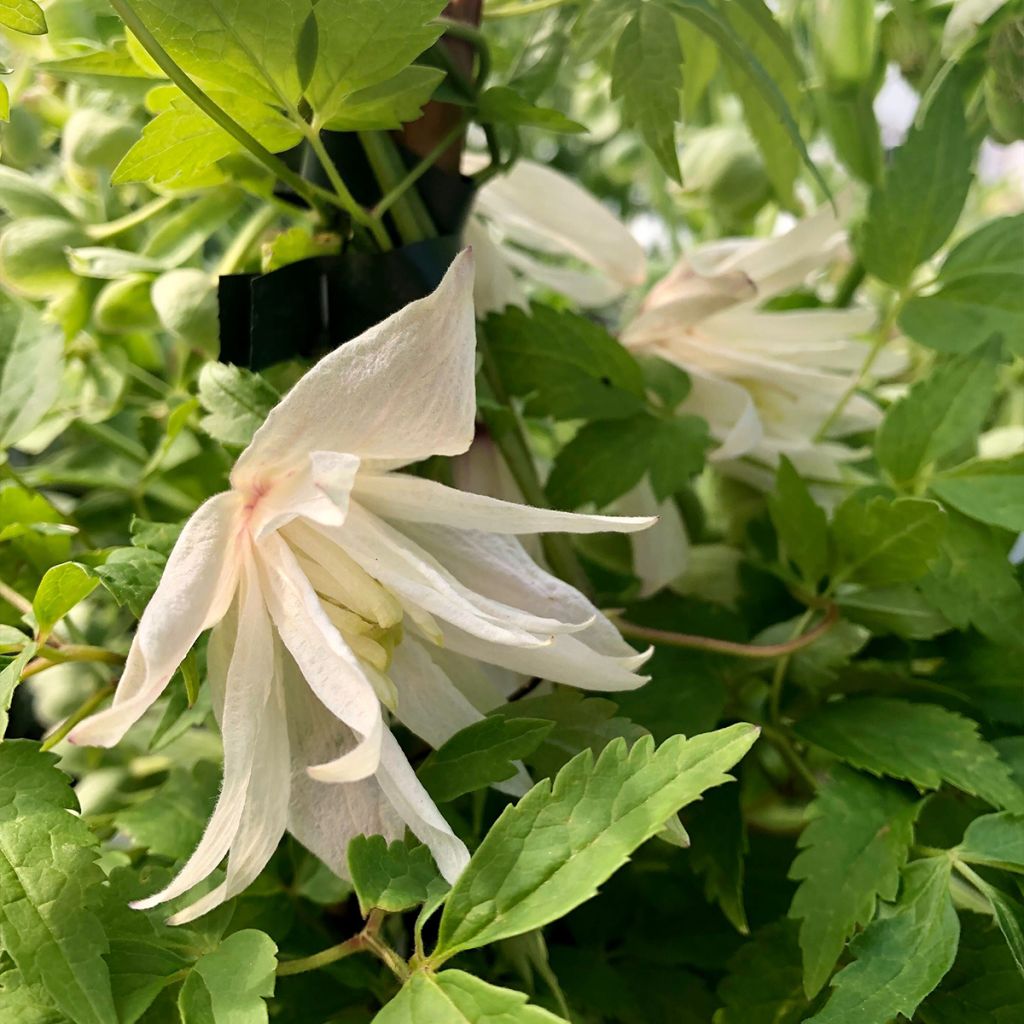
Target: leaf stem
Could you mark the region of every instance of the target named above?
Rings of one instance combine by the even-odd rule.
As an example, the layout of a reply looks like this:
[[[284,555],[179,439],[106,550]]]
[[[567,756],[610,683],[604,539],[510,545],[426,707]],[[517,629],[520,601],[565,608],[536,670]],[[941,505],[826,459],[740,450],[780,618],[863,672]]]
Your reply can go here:
[[[22,674],[22,679],[39,673],[56,665],[71,662],[89,662],[122,665],[126,658],[122,655],[104,648],[85,644],[65,644],[58,648],[47,646],[40,648],[39,656],[29,663]]]
[[[405,166],[388,134],[384,132],[359,132],[358,137],[382,193],[397,190],[405,174]],[[409,244],[437,236],[436,228],[418,193],[413,190],[402,189],[392,202],[391,216],[403,243]],[[374,221],[377,228],[386,235],[386,231],[378,216]]]
[[[785,658],[798,651],[811,645],[832,628],[838,620],[838,608],[833,604],[828,607],[822,622],[809,631],[782,643],[763,645],[748,644],[699,635],[686,634],[642,626],[617,617],[616,624],[623,635],[669,646],[701,650],[748,659],[762,659]],[[802,622],[806,625],[806,620],[813,612],[809,610]]]
[[[769,713],[772,722],[779,723],[781,715],[781,698],[786,674],[792,653],[791,649],[784,653],[777,663],[773,672],[769,701]],[[808,635],[803,633],[813,614],[813,609],[808,608],[799,619],[794,628],[790,645],[799,641]],[[833,625],[838,617],[838,609],[837,605],[831,605],[829,610],[834,612]],[[818,629],[828,621],[827,615]]]
[[[231,275],[240,272],[253,247],[263,233],[273,222],[278,213],[273,206],[266,205],[256,209],[240,230],[224,253],[216,270],[217,276]]]
[[[96,241],[105,241],[129,229],[138,226],[159,213],[178,200],[178,196],[159,196],[151,201],[117,219],[104,223],[92,225],[86,228],[86,232],[90,239]]]
[[[319,969],[356,953],[367,951],[372,953],[384,962],[403,983],[409,977],[409,968],[405,961],[378,936],[385,914],[377,909],[370,912],[363,930],[343,942],[306,957],[280,962],[275,973],[279,976],[289,976]]]
[[[114,692],[115,684],[110,683],[95,692],[42,742],[41,750],[48,751],[67,736],[76,725],[91,714],[98,707]]]
[[[17,610],[23,614],[31,614],[33,610],[32,603],[6,583],[0,579],[0,597]]]

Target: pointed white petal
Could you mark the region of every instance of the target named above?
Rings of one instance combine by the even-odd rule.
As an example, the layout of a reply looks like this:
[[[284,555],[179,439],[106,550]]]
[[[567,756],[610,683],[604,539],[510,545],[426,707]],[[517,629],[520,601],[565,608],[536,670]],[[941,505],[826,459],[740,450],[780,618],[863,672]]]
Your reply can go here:
[[[559,266],[528,255],[524,252],[508,246],[502,252],[509,265],[520,272],[524,278],[535,286],[544,286],[565,296],[584,309],[603,307],[617,301],[627,292],[628,286],[608,277],[592,272],[564,266]]]
[[[270,695],[274,661],[273,635],[256,575],[249,563],[243,568],[238,608],[237,638],[227,673],[222,722],[222,736],[224,751],[224,782],[211,818],[197,847],[175,879],[161,891],[132,905],[139,909],[146,909],[179,896],[206,878],[226,855],[239,829],[251,776],[260,728]]]
[[[106,746],[115,744],[159,696],[199,635],[222,618],[235,592],[238,570],[237,518],[240,507],[239,496],[227,491],[210,499],[195,512],[186,524],[168,560],[159,585],[139,624],[125,668],[110,708],[81,722],[68,737],[73,743]]]
[[[331,760],[309,766],[307,771],[311,779],[327,783],[346,783],[366,778],[376,771],[380,756],[382,736],[385,728],[382,717],[378,717],[374,724],[372,732],[348,752]]]
[[[438,288],[329,354],[302,378],[268,416],[232,470],[232,485],[243,488],[293,462],[297,451],[336,451],[374,458],[414,461],[433,454],[454,455],[467,449],[472,440],[475,414],[475,325],[472,301],[473,263],[471,252],[464,251],[453,263]]]
[[[765,432],[752,397],[746,389],[736,383],[690,369],[692,389],[681,407],[687,412],[707,419],[713,437],[719,442],[719,446],[709,457],[717,461],[737,458],[756,448]]]
[[[455,882],[469,860],[469,853],[462,841],[456,837],[419,781],[397,742],[389,731],[385,731],[377,780],[384,794],[411,830],[430,850],[443,877],[451,883]]]
[[[494,534],[527,534],[545,532],[590,533],[611,531],[632,532],[650,527],[657,519],[653,516],[629,517],[583,514],[537,508],[451,488],[431,480],[400,473],[386,474],[361,474],[356,481],[354,495],[360,503],[383,518],[482,530]]]
[[[658,502],[646,475],[635,487],[617,500],[614,510],[626,513],[657,513],[659,522],[650,530],[630,536],[634,571],[641,581],[640,597],[649,597],[682,575],[686,570],[690,545],[684,522],[674,501]]]
[[[510,305],[528,310],[529,305],[523,290],[498,246],[491,236],[491,231],[479,218],[471,217],[465,227],[465,241],[473,250],[476,266],[474,289],[474,304],[477,315],[482,317],[491,312],[500,313]]]

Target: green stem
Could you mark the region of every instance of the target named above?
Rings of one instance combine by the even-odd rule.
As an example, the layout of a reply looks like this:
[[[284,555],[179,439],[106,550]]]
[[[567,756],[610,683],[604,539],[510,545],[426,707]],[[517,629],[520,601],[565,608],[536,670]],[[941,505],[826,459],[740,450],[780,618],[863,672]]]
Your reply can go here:
[[[286,165],[281,159],[271,152],[212,99],[204,90],[197,85],[166,51],[126,0],[110,0],[111,5],[155,62],[168,77],[193,103],[282,181],[286,183],[316,209],[322,209],[322,202],[327,201],[347,210],[343,200],[315,187]]]
[[[473,87],[474,92],[479,92],[489,76],[491,68],[490,48],[486,37],[480,30],[469,24],[444,17],[438,17],[435,22],[444,26],[444,32],[445,36],[459,39],[472,45],[477,55],[477,66]]]
[[[768,724],[762,724],[761,728],[764,736],[779,752],[792,769],[806,782],[812,793],[816,793],[819,787],[818,780],[807,766],[784,730]]]
[[[48,751],[67,736],[77,724],[90,715],[114,692],[114,684],[108,684],[93,694],[46,738],[41,745],[41,750]]]
[[[773,723],[779,723],[781,715],[781,699],[785,677],[793,651],[792,643],[798,640],[815,612],[809,607],[798,620],[793,630],[792,638],[790,643],[791,649],[784,653],[776,665],[773,674],[769,702],[769,710],[770,718]],[[831,605],[825,619],[817,628],[818,636],[837,621],[838,610],[835,605]]]
[[[328,948],[304,958],[283,961],[279,963],[276,972],[277,976],[287,976],[320,969],[356,953],[362,952],[367,950],[362,934],[358,934],[337,945]]]
[[[56,665],[71,662],[87,662],[123,665],[125,659],[123,655],[100,647],[82,644],[64,644],[58,648],[46,646],[40,648],[38,657],[28,664],[22,674],[22,678],[30,677]]]
[[[243,226],[223,255],[216,271],[217,276],[229,275],[239,272],[243,267],[253,247],[263,233],[273,222],[278,212],[271,206],[262,206],[254,212]]]
[[[0,599],[2,599],[23,614],[31,614],[33,610],[32,603],[2,580],[0,580]]]
[[[387,194],[398,190],[407,173],[404,164],[388,134],[383,132],[359,132],[358,137],[382,192]],[[391,204],[391,216],[403,242],[409,244],[436,236],[435,226],[418,192],[406,189],[399,192]],[[380,231],[386,233],[382,223],[378,218],[374,222]]]
[[[485,12],[485,17],[492,19],[509,18],[542,11],[564,5],[568,0],[524,0],[520,3],[510,3],[495,7],[489,7]]]
[[[836,294],[831,304],[832,308],[848,308],[858,288],[865,278],[867,272],[859,259],[853,262],[838,286]]]
[[[178,200],[176,196],[160,196],[119,218],[105,223],[91,225],[85,230],[90,239],[96,241],[106,241],[127,230],[143,223],[152,217],[157,215]]]

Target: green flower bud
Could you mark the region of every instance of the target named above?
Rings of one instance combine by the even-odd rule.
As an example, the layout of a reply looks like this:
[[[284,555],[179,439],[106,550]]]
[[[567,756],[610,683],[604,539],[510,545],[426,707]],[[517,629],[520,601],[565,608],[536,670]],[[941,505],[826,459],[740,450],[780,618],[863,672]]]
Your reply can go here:
[[[681,163],[682,177],[687,188],[702,192],[726,229],[736,228],[752,218],[772,195],[772,188],[759,153],[745,132],[730,126],[717,126],[695,133],[684,148]]]
[[[216,283],[206,272],[192,268],[183,268],[169,271],[160,276],[152,285],[152,302],[161,323],[171,334],[206,352],[217,353],[219,345],[219,325]]]
[[[1018,18],[1003,24],[993,36],[988,52],[989,70],[984,79],[986,108],[995,134],[999,141],[1007,143],[1024,138],[1024,18]]]
[[[68,265],[66,248],[85,244],[87,239],[76,225],[64,219],[53,217],[27,217],[15,221],[6,228],[0,238],[0,279],[14,291],[31,298],[47,298],[59,294],[74,285],[76,277]]]
[[[814,44],[825,83],[829,89],[844,89],[858,86],[871,78],[877,64],[877,24],[874,0],[818,0],[814,18]]]
[[[143,274],[135,274],[105,284],[96,299],[93,309],[93,320],[98,329],[110,333],[125,333],[154,327],[158,321],[150,296],[151,276]]]
[[[72,114],[65,125],[62,137],[62,156],[76,167],[93,170],[114,168],[130,147],[139,137],[139,128],[130,120],[92,109],[79,109]]]

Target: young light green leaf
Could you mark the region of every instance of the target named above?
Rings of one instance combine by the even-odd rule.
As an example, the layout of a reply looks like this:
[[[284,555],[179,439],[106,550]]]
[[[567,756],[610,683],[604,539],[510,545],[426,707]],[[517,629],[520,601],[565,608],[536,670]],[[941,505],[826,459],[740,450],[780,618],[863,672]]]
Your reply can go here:
[[[883,496],[854,493],[837,508],[833,516],[832,530],[835,546],[835,578],[876,586],[881,586],[914,581],[925,574],[930,564],[938,555],[946,518],[942,508],[934,501],[912,498],[890,500]]]
[[[447,886],[440,877],[428,848],[421,844],[410,844],[403,840],[396,840],[389,844],[383,835],[358,835],[350,841],[347,852],[348,868],[364,918],[374,909],[397,913],[424,903],[433,892],[446,890]]]
[[[603,328],[581,316],[534,303],[529,313],[514,307],[488,319],[485,326],[488,350],[500,368],[503,383],[510,393],[526,399],[526,415],[549,416],[559,419],[627,418],[643,409],[644,382],[639,366],[628,352]]]
[[[44,322],[35,309],[0,292],[0,451],[21,441],[39,422],[58,398],[63,362],[64,339],[58,325]]]
[[[931,482],[931,490],[941,499],[965,515],[984,523],[1016,532],[1024,531],[1024,457],[1018,456],[1003,460],[976,459],[936,476]]]
[[[527,1004],[527,996],[522,993],[492,985],[474,976],[459,970],[448,970],[433,974],[417,972],[405,984],[399,993],[374,1019],[373,1024],[499,1024],[566,1024],[563,1020],[546,1010]]]
[[[794,564],[806,582],[814,587],[828,570],[829,546],[827,519],[824,510],[815,503],[807,486],[798,474],[789,459],[783,456],[776,474],[775,491],[769,498],[769,510],[784,556]]]
[[[261,931],[246,929],[229,935],[217,949],[204,955],[196,962],[181,989],[178,1004],[183,1024],[266,1024],[268,1017],[265,999],[274,994],[277,946],[271,938]]]
[[[1024,792],[1011,780],[1010,771],[992,747],[979,737],[977,723],[943,707],[884,697],[863,697],[830,704],[797,723],[796,731],[804,739],[846,761],[873,774],[905,779],[924,789],[936,789],[943,781],[1003,809],[1024,812]]]
[[[922,594],[957,628],[964,629],[972,625],[996,643],[1015,648],[1024,643],[1024,594],[1007,557],[1013,538],[952,511],[947,516],[947,528],[940,545],[940,557],[932,564],[930,573],[920,581]]]
[[[40,6],[32,0],[0,0],[0,25],[15,31],[31,35],[40,35],[47,33],[47,25],[44,13]]]
[[[914,384],[906,395],[890,407],[879,429],[875,449],[876,456],[881,466],[898,485],[914,481],[923,468],[975,441],[983,425],[995,394],[999,366],[995,352],[986,351],[939,363],[928,376]]]
[[[35,655],[37,650],[35,642],[28,642],[0,671],[0,742],[4,738],[9,722],[9,714],[14,692],[20,682],[25,668]]]
[[[73,214],[50,190],[29,174],[11,167],[0,165],[0,208],[15,217],[53,217],[74,220]]]
[[[208,414],[199,424],[212,437],[225,444],[242,447],[249,443],[253,434],[280,397],[271,385],[260,375],[234,366],[209,361],[200,372],[198,393],[201,404]]]
[[[955,856],[966,862],[1013,871],[1024,872],[1024,815],[1005,813],[985,815],[974,819],[965,831],[962,842],[954,849]]]
[[[955,72],[949,74],[903,145],[896,152],[881,188],[874,191],[860,240],[861,258],[869,272],[896,287],[905,286],[918,266],[934,254],[950,235],[960,215],[971,179],[973,148],[967,129],[958,77]]]
[[[680,115],[680,92],[682,85],[682,54],[673,16],[654,2],[637,5],[617,44],[612,65],[612,98],[621,101],[623,121],[638,131],[648,145],[667,174],[677,182],[681,180],[675,137],[675,127]]]
[[[33,600],[33,610],[37,624],[38,642],[44,643],[55,625],[96,587],[99,581],[93,572],[76,562],[66,562],[46,570]]]
[[[556,110],[538,106],[520,95],[514,90],[505,86],[495,86],[485,90],[478,98],[477,119],[483,123],[494,123],[538,127],[552,132],[573,134],[586,131],[585,127]]]
[[[886,1023],[900,1014],[910,1019],[923,999],[937,986],[955,961],[960,928],[949,890],[951,863],[946,857],[935,857],[913,862],[903,872],[903,890],[892,914],[876,920],[852,946],[857,959],[833,978],[832,995],[823,1010],[809,1019],[808,1024],[850,1024],[854,1021]]]
[[[898,890],[900,873],[913,841],[913,826],[921,805],[897,787],[837,766],[808,809],[810,821],[797,842],[802,851],[793,862],[789,877],[801,881],[790,910],[790,917],[800,920],[800,942],[803,958],[804,990],[811,999],[824,987],[851,933],[874,918],[877,898],[894,901]]]
[[[758,730],[744,723],[688,739],[676,735],[656,749],[651,739],[640,739],[630,750],[622,740],[611,742],[596,760],[588,750],[580,754],[560,771],[553,784],[542,780],[518,804],[505,810],[492,828],[452,890],[443,912],[435,958],[439,962],[457,953],[543,926],[593,896],[597,887],[619,868],[637,846],[660,831],[667,819],[706,790],[730,780],[725,772],[739,761],[757,738]]]
[[[553,728],[555,723],[546,720],[525,718],[509,719],[489,716],[457,732],[437,750],[428,755],[417,771],[420,780],[436,802],[451,801],[464,794],[513,777],[517,770],[515,762],[533,753]]]
[[[94,910],[104,876],[96,864],[96,839],[79,817],[67,812],[77,805],[66,776],[55,767],[56,756],[39,752],[38,744],[24,740],[8,740],[0,745],[0,942],[28,985],[42,987],[65,1016],[76,1024],[109,1024],[116,1019],[108,969],[103,959],[108,942]]]
[[[152,77],[132,58],[124,41],[115,41],[110,47],[59,60],[45,61],[37,65],[40,70],[62,78],[119,78],[144,79]]]
[[[699,417],[688,415],[668,419],[642,414],[625,420],[604,420],[588,423],[558,454],[547,483],[548,494],[556,508],[577,508],[592,501],[599,509],[629,491],[647,474],[657,500],[663,500],[683,489],[702,468],[710,440],[706,422]]]
[[[412,64],[387,81],[362,89],[348,97],[338,111],[324,126],[330,130],[345,131],[387,130],[400,128],[404,123],[416,120],[444,77],[444,73],[439,69]]]

